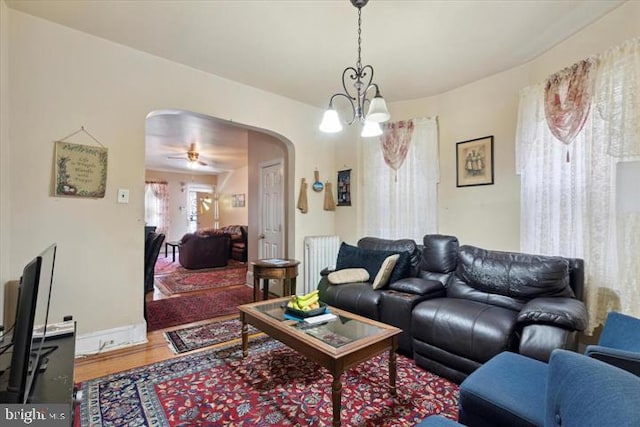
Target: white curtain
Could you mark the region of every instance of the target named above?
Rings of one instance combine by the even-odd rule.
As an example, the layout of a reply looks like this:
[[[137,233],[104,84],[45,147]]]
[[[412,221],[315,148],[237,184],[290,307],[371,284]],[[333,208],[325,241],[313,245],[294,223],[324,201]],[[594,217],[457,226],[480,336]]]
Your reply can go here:
[[[564,145],[552,135],[545,119],[544,102],[544,83],[521,90],[516,142],[517,157],[516,162],[517,171],[521,176],[521,250],[527,252],[583,258],[585,262],[585,299],[589,313],[589,333],[604,321],[607,312],[612,309],[640,317],[640,212],[617,212],[616,205],[617,184],[616,171],[618,162],[638,160],[640,155],[640,39],[633,39],[598,56],[591,112],[584,125],[571,145]]]
[[[438,158],[438,130],[437,117],[413,119],[405,123],[412,122],[413,129],[407,154],[397,171],[385,163],[382,147],[385,135],[375,140],[366,139],[362,140],[361,163],[363,171],[361,187],[363,199],[360,222],[362,226],[361,235],[393,239],[410,238],[421,244],[424,234],[437,232],[437,184],[439,179]],[[394,128],[390,126],[384,130]]]
[[[156,232],[167,235],[169,227],[169,194],[167,182],[155,182],[149,181],[145,183],[145,225],[156,226]]]

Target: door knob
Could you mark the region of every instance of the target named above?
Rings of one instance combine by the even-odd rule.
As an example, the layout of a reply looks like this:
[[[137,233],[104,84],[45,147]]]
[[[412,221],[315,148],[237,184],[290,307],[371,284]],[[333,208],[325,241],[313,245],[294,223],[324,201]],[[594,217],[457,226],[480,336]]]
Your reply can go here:
[[[265,237],[265,235],[264,234],[260,234],[258,237],[258,239],[264,239]]]

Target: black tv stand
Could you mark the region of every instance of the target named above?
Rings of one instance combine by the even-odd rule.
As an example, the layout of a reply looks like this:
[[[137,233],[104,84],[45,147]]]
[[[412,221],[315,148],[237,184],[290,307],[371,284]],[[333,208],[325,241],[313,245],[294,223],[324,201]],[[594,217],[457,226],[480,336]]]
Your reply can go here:
[[[44,356],[38,374],[35,378],[31,393],[27,403],[35,404],[55,404],[70,404],[69,425],[72,425],[75,399],[73,375],[74,371],[75,341],[76,335],[75,333],[54,337],[45,340],[43,351]],[[10,398],[7,388],[7,375],[3,375],[0,379],[0,393],[0,402]],[[7,364],[10,359],[8,352],[2,356],[3,367]],[[46,369],[42,370],[42,363],[46,363]]]

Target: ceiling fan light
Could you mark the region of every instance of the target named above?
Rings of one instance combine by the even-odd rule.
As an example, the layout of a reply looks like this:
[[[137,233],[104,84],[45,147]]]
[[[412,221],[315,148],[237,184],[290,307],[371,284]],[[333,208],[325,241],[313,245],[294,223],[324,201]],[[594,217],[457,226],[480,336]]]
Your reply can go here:
[[[335,133],[341,131],[342,127],[337,111],[332,108],[330,108],[325,111],[321,124],[319,126],[319,130],[326,133]]]
[[[364,125],[361,132],[361,137],[373,137],[382,135],[383,132],[381,127],[379,123],[367,120],[365,120]]]
[[[384,122],[390,119],[390,114],[387,108],[386,103],[383,97],[377,92],[375,97],[371,100],[368,112],[366,116],[366,120],[379,123]]]
[[[199,165],[197,161],[192,161],[190,160],[187,165],[189,169],[198,169]]]

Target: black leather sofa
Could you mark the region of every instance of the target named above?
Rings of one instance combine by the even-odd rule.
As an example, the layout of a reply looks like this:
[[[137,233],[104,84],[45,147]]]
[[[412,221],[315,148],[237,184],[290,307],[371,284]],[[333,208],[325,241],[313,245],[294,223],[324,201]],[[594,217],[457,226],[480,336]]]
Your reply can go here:
[[[390,240],[371,237],[364,237],[357,242],[357,247],[366,250],[373,250],[409,254],[410,267],[406,277],[391,283],[383,289],[374,290],[370,282],[361,282],[336,285],[329,284],[327,277],[329,270],[324,270],[318,287],[320,300],[332,306],[398,327],[403,330],[398,342],[399,350],[412,357],[411,315],[413,308],[416,304],[426,299],[443,295],[446,281],[455,265],[440,264],[440,260],[447,260],[444,256],[428,256],[432,260],[424,261],[425,250],[410,239]],[[430,239],[426,254],[432,251],[446,250],[446,248],[437,249],[441,241],[435,237]]]
[[[417,364],[434,373],[459,382],[493,356],[503,351],[514,351],[546,362],[554,348],[577,350],[578,333],[586,327],[587,318],[586,309],[581,300],[583,284],[583,260],[486,250],[470,246],[460,246],[456,237],[441,235],[425,235],[422,247],[411,240],[392,241],[368,237],[358,241],[358,247],[410,252],[413,269],[408,277],[391,283],[382,290],[373,290],[367,282],[331,285],[324,276],[319,285],[321,301],[399,327],[404,331],[399,340],[399,349],[413,356]]]

